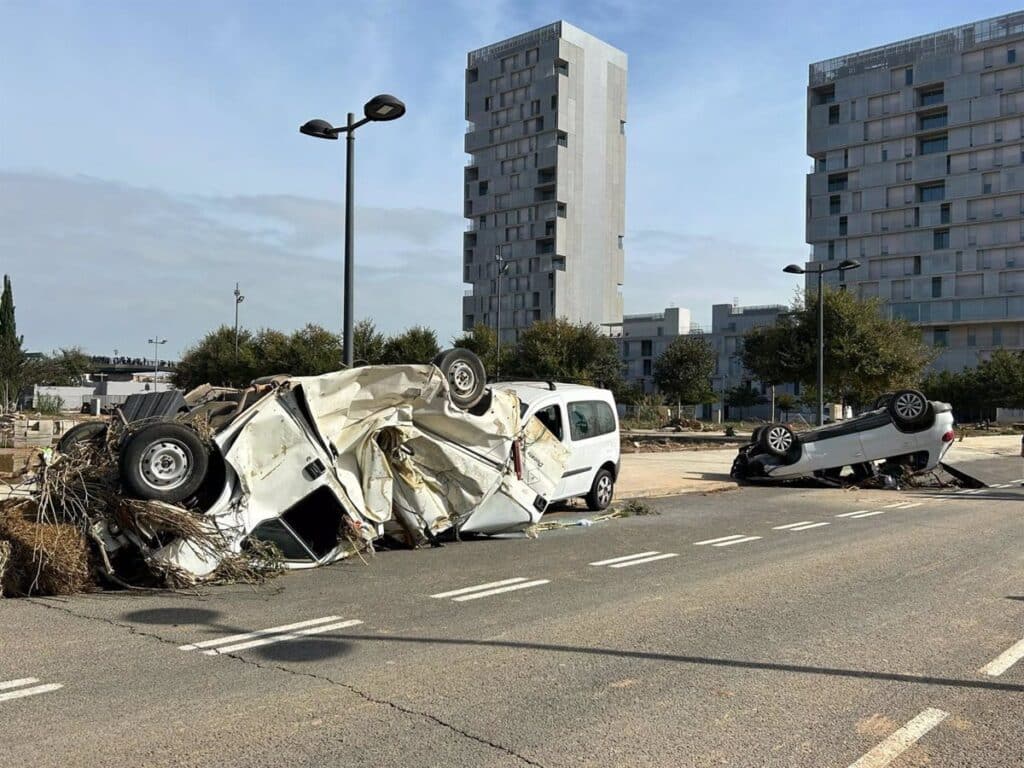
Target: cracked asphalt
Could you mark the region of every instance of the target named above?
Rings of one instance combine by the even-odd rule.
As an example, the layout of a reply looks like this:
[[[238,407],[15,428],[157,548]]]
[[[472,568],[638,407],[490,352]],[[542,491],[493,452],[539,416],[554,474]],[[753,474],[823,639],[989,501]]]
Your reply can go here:
[[[126,592],[0,602],[0,765],[303,766],[338,764],[365,766],[849,766],[924,713],[940,712],[912,742],[880,766],[1024,766],[1024,659],[993,675],[993,659],[1011,659],[1024,634],[1024,490],[1018,484],[969,494],[754,487],[651,501],[658,514],[542,533],[539,539],[474,540],[415,552],[383,552],[370,559],[289,575],[260,588],[224,587],[189,593]],[[999,459],[970,465],[990,483],[1007,485],[1024,474],[1020,460]],[[30,680],[62,687],[6,701],[2,694]]]

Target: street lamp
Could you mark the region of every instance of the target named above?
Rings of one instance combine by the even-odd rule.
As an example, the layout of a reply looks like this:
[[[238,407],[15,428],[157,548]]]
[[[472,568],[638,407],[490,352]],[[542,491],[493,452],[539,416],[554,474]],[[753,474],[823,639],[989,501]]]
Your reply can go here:
[[[500,304],[501,300],[501,281],[502,275],[506,274],[511,266],[511,263],[502,258],[500,246],[495,249],[495,261],[497,265],[496,288],[497,299],[496,316],[496,349],[495,372],[495,380],[497,380],[500,373],[500,355],[501,349],[500,324],[501,308]]]
[[[239,305],[245,300],[245,296],[241,294],[239,283],[236,282],[236,287],[234,291],[235,303],[234,343],[234,361],[237,365],[238,360],[239,342]]]
[[[354,130],[370,121],[390,121],[401,117],[407,111],[404,103],[392,95],[382,94],[374,97],[364,105],[364,118],[356,122],[354,113],[348,113],[346,126],[335,127],[325,120],[319,119],[310,120],[298,128],[302,134],[329,140],[337,140],[339,133],[345,133],[347,142],[346,161],[346,191],[344,265],[343,352],[343,362],[346,367],[353,367],[353,291],[354,273],[353,250],[354,212]]]
[[[158,391],[158,386],[157,379],[159,370],[158,347],[166,343],[168,339],[160,339],[158,335],[153,338],[149,339],[148,342],[154,345],[154,386],[153,390],[154,392]]]
[[[812,262],[807,268],[794,264],[790,264],[783,269],[784,273],[794,274],[817,273],[818,312],[818,368],[817,372],[818,426],[824,425],[824,312],[823,289],[823,274],[836,271],[842,272],[860,267],[860,263],[854,260],[844,260],[837,265],[826,268],[822,262]]]

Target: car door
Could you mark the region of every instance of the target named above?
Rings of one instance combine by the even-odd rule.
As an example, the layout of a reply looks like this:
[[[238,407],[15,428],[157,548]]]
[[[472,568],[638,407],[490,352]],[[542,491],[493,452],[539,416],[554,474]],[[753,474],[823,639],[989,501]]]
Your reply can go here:
[[[601,463],[602,446],[600,418],[598,411],[599,401],[587,400],[577,400],[566,403],[566,411],[571,453],[571,457],[565,480],[566,496],[583,496],[590,491],[594,475]]]

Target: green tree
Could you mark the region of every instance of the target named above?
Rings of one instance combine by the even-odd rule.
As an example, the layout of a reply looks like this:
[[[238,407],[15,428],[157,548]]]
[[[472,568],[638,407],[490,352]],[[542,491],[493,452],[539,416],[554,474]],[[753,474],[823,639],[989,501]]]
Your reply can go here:
[[[452,339],[452,346],[467,349],[475,353],[481,360],[489,377],[499,374],[503,376],[509,373],[512,369],[515,352],[515,345],[511,344],[502,345],[500,366],[497,355],[497,339],[495,331],[489,326],[477,323],[472,330]]]
[[[23,382],[24,367],[26,358],[22,347],[23,337],[17,334],[12,284],[9,276],[4,274],[3,290],[0,296],[0,413],[2,413],[16,400]]]
[[[847,291],[827,291],[824,296],[825,354],[824,358],[825,396],[829,400],[857,405],[869,403],[882,393],[912,385],[919,380],[923,369],[935,358],[935,352],[922,342],[920,331],[901,319],[887,319],[879,299],[860,300]],[[818,332],[817,297],[810,293],[805,302],[797,301],[790,313],[782,317],[775,327],[754,329],[745,336],[740,358],[745,368],[756,378],[767,383],[797,382],[813,388],[817,378]]]
[[[284,373],[290,373],[292,358],[291,340],[288,335],[274,329],[261,329],[253,336],[248,337],[244,344],[240,337],[239,352],[240,359],[244,355],[250,366],[247,373],[251,378]]]
[[[93,366],[87,355],[78,347],[58,349],[50,355],[27,360],[23,368],[22,382],[25,386],[40,385],[70,386],[80,384],[86,375],[92,371]]]
[[[235,337],[233,327],[222,325],[185,351],[175,371],[175,382],[178,387],[188,390],[205,383],[221,386],[244,386],[259,375],[253,334],[245,329],[239,329],[237,359],[235,352]]]
[[[700,334],[690,334],[677,337],[655,361],[653,368],[654,380],[660,390],[670,401],[686,405],[694,405],[713,401],[715,397],[710,381],[715,369],[716,355],[709,342]]]
[[[764,398],[754,389],[750,381],[746,381],[741,384],[726,391],[724,399],[726,404],[739,410],[739,418],[743,419],[743,409],[755,406],[764,402]]]
[[[389,338],[384,346],[382,362],[386,364],[429,364],[440,351],[440,349],[435,331],[423,326],[413,326],[402,333]]]
[[[781,393],[776,396],[776,407],[784,416],[784,420],[788,421],[789,419],[790,412],[796,408],[797,404],[797,398],[788,393]]]
[[[600,386],[616,391],[622,387],[622,364],[615,341],[601,331],[599,326],[586,323],[573,323],[564,318],[536,322],[521,332],[512,357],[508,364],[508,375],[517,377],[568,382]]]
[[[291,334],[288,341],[288,373],[297,376],[313,376],[339,370],[342,366],[342,341],[340,335],[331,332],[318,325],[309,324]]]
[[[385,352],[386,339],[382,333],[378,332],[373,321],[369,319],[364,319],[355,323],[353,329],[353,357],[356,365],[378,365],[383,361]]]

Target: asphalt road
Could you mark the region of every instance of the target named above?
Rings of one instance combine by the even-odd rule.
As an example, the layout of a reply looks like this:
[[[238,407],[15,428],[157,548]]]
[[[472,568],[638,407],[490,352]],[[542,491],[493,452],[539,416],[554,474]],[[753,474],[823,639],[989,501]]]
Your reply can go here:
[[[0,766],[313,766],[857,766],[1024,766],[1024,621],[1024,468],[1019,460],[995,460],[970,467],[1003,487],[968,493],[920,491],[897,492],[758,487],[651,501],[659,514],[543,533],[540,538],[462,542],[434,550],[380,553],[370,560],[289,575],[260,588],[211,588],[202,595],[111,593],[64,599],[0,601]]]

